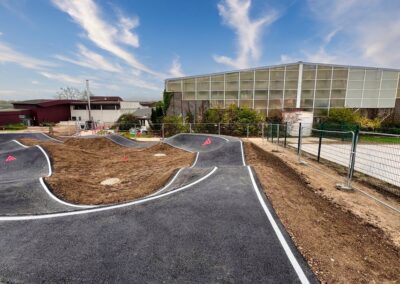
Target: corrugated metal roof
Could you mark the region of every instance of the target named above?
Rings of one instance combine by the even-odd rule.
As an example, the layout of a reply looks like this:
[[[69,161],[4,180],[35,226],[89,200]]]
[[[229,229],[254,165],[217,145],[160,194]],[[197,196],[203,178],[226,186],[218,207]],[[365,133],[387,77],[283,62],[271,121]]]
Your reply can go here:
[[[144,108],[136,110],[133,114],[135,117],[148,118],[152,117],[151,116],[151,108]]]
[[[221,72],[209,73],[179,77],[169,78],[165,79],[166,82],[172,80],[177,80],[193,78],[205,76],[224,75],[222,74],[241,72],[250,71],[268,68],[273,68],[289,66],[297,65],[301,63],[305,65],[320,65],[338,67],[354,68],[371,69],[375,69],[391,71],[400,71],[400,69],[393,68],[371,67],[366,66],[346,65],[335,64],[325,63],[320,63],[304,62],[300,61],[298,62],[290,63],[286,63],[282,64],[262,66],[250,68],[231,70]]]

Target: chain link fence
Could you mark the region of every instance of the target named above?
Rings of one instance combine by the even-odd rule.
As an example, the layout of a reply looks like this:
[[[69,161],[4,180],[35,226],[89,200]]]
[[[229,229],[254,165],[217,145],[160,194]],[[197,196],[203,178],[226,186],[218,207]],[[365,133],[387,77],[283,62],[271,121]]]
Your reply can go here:
[[[354,175],[359,179],[367,182],[379,188],[384,189],[400,197],[400,135],[362,131],[356,128],[324,129],[316,128],[311,124],[292,124],[286,123],[282,124],[264,123],[188,123],[170,124],[166,123],[154,124],[144,127],[140,125],[129,125],[114,123],[96,123],[93,130],[85,130],[86,126],[76,123],[76,135],[90,134],[105,135],[111,133],[118,133],[130,138],[153,138],[164,139],[180,133],[201,133],[219,135],[226,135],[246,138],[255,137],[265,139],[281,147],[288,147],[296,151],[301,163],[311,160],[327,163],[345,176],[344,182],[339,185],[344,189],[351,189],[351,182]]]
[[[366,182],[375,187],[400,196],[400,135],[354,130],[328,130],[313,128],[313,124],[300,124],[287,126],[287,124],[275,125],[267,125],[268,129],[266,138],[273,143],[292,148],[297,152],[299,158],[299,162],[304,163],[308,160],[313,160],[319,162],[323,162],[334,168],[345,176],[345,180],[338,186],[344,189],[351,189],[351,182],[354,176],[359,180]],[[287,129],[282,143],[282,136],[277,129]]]

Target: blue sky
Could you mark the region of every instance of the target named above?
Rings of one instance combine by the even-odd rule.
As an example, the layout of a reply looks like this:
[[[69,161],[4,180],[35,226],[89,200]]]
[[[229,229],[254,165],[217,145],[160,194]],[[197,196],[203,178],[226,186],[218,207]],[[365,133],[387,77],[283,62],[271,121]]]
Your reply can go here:
[[[80,89],[84,88],[85,79],[89,79],[92,92],[97,95],[119,95],[128,100],[152,100],[161,98],[165,78],[230,70],[289,62],[304,61],[400,68],[400,1],[396,0],[185,0],[119,0],[115,1],[85,0],[0,0],[0,99],[14,99],[53,98],[61,87],[71,86]]]

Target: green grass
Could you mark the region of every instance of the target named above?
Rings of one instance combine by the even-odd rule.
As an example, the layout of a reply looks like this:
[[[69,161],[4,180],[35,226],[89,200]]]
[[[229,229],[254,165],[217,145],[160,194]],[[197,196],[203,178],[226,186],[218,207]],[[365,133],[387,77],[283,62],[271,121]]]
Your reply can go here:
[[[0,129],[3,130],[22,130],[28,128],[23,124],[7,124],[9,125],[0,126]]]
[[[362,135],[360,135],[359,140],[362,143],[368,143],[387,144],[400,144],[400,138],[396,137],[382,136]]]

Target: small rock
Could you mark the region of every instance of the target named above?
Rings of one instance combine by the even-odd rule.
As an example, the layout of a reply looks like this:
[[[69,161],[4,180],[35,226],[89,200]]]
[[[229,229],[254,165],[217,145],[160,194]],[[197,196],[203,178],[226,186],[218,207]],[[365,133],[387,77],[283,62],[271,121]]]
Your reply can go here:
[[[112,185],[120,183],[122,181],[118,178],[109,178],[107,179],[102,181],[101,184],[102,185]]]
[[[167,155],[163,153],[162,153],[157,153],[153,155],[156,157],[163,157]]]

